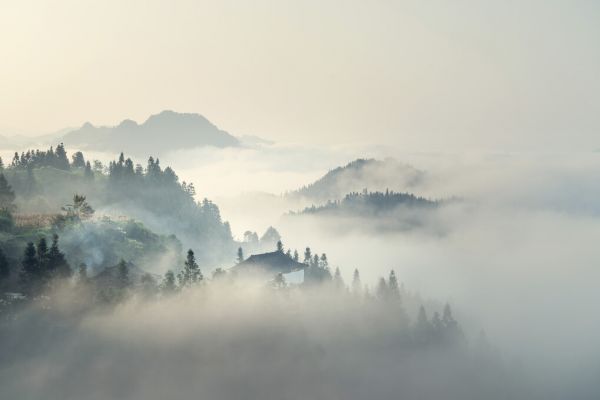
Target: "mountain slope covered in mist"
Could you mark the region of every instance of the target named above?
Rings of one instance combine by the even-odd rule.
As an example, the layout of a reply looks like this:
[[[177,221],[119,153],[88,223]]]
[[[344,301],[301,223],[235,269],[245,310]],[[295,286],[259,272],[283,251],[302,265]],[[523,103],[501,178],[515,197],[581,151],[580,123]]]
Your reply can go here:
[[[192,113],[181,113],[167,110],[151,116],[144,122],[140,124],[132,120],[125,120],[116,126],[103,126],[97,127],[88,122],[78,129],[69,132],[60,139],[68,146],[98,151],[117,152],[123,151],[138,155],[157,154],[175,150],[206,146],[223,147],[239,146],[239,142],[237,138],[220,129],[201,115]]]
[[[344,166],[338,167],[328,172],[322,177],[316,181],[286,195],[292,198],[305,198],[317,202],[340,200],[348,193],[360,192],[364,189],[375,191],[383,191],[387,189],[399,191],[404,191],[418,184],[424,177],[424,172],[393,159],[378,160],[374,159],[357,159]]]
[[[58,214],[63,206],[70,204],[75,193],[86,195],[88,201],[97,211],[97,215],[139,220],[151,230],[161,235],[176,235],[184,245],[197,251],[200,264],[214,264],[225,259],[230,260],[235,248],[229,224],[222,220],[218,206],[209,200],[195,201],[196,190],[191,183],[181,182],[173,169],[161,167],[159,159],[149,158],[145,168],[121,154],[118,160],[112,161],[106,166],[97,160],[86,160],[81,152],[73,154],[73,161],[69,162],[64,145],[46,151],[32,150],[15,157],[2,173],[14,189],[18,214]]]

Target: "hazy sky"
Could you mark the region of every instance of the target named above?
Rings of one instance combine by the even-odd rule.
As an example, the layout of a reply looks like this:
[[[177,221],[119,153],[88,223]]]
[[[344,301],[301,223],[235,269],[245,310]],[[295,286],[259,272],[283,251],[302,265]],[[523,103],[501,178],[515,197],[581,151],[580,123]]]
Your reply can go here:
[[[388,143],[414,149],[477,148],[506,149],[595,149],[600,147],[600,2],[590,1],[264,1],[60,1],[0,0],[0,133],[45,133],[90,121],[96,124],[115,124],[126,117],[140,121],[163,109],[200,113],[235,135],[253,134],[280,141],[327,143],[369,142]]]

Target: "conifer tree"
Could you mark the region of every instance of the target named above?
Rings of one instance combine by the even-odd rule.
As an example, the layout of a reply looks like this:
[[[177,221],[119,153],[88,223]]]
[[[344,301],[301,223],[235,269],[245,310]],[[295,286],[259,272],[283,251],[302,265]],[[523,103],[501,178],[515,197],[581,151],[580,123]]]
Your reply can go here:
[[[67,156],[63,143],[61,143],[56,147],[55,154],[54,152],[56,160],[55,166],[57,169],[68,170],[70,169],[70,165]]]
[[[378,284],[377,289],[377,297],[382,300],[387,300],[388,298],[388,286],[385,280],[385,278],[381,277]]]
[[[319,265],[320,267],[324,269],[328,269],[329,266],[328,261],[327,255],[324,253],[322,253],[320,258]]]
[[[336,268],[335,271],[333,279],[333,282],[336,289],[343,289],[345,285],[339,268]]]
[[[420,337],[421,341],[429,341],[429,334],[431,330],[431,325],[428,319],[427,314],[425,308],[421,305],[419,309],[416,325],[416,331],[418,336]]]
[[[1,248],[0,249],[0,282],[2,282],[7,279],[10,275],[10,269],[8,260],[5,255]]]
[[[320,260],[318,254],[315,254],[311,263],[311,267],[314,268],[318,268],[320,266],[319,262]]]
[[[117,281],[120,288],[123,289],[128,287],[132,284],[131,283],[129,275],[129,269],[127,264],[122,258],[117,266]]]
[[[175,274],[170,270],[165,273],[165,274],[161,287],[162,291],[166,294],[170,294],[176,291]]]
[[[4,164],[2,159],[0,156],[0,172],[4,170],[5,166],[4,168]]]
[[[307,265],[310,265],[312,261],[312,256],[311,249],[308,247],[306,247],[304,254],[304,259],[303,263]]]
[[[40,283],[40,272],[38,259],[35,247],[33,242],[28,242],[24,252],[24,255],[22,261],[22,268],[20,274],[20,281],[24,291],[29,294],[33,294]]]
[[[396,300],[400,299],[400,292],[398,283],[394,270],[391,270],[390,273],[388,283],[388,289],[389,297],[392,299]]]
[[[299,255],[297,250],[294,250],[293,256],[293,260],[297,262],[299,261]]]
[[[80,150],[72,155],[72,163],[71,165],[76,168],[82,168],[86,166],[86,164],[83,153]]]
[[[65,255],[59,250],[58,243],[59,238],[57,234],[54,234],[52,244],[50,249],[48,253],[48,270],[51,276],[61,278],[67,278],[71,276],[72,272],[70,267],[65,258]]]
[[[49,276],[49,258],[48,247],[47,242],[45,237],[41,237],[38,242],[37,247],[37,256],[39,272],[40,279],[46,280]]]
[[[291,259],[292,257],[291,249],[288,249],[285,254],[286,254],[287,257]]]
[[[3,173],[0,172],[0,210],[10,213],[14,212],[15,208],[14,202],[15,198],[15,194],[11,187],[8,183]]]
[[[196,262],[194,253],[192,249],[189,249],[187,255],[183,271],[179,275],[180,285],[183,287],[188,287],[197,283],[203,279],[201,272],[197,263]]]
[[[276,250],[279,252],[283,252],[283,244],[281,240],[278,240],[276,246]]]
[[[237,263],[240,263],[244,261],[244,258],[242,246],[238,248],[237,257]]]
[[[84,176],[87,180],[93,180],[95,176],[90,163],[88,160],[85,165]]]
[[[352,285],[352,290],[354,294],[360,294],[360,293],[362,289],[362,285],[359,272],[357,268],[354,271]]]
[[[87,266],[85,263],[81,263],[78,268],[77,278],[77,282],[80,284],[84,285],[88,283],[89,279],[87,270]]]

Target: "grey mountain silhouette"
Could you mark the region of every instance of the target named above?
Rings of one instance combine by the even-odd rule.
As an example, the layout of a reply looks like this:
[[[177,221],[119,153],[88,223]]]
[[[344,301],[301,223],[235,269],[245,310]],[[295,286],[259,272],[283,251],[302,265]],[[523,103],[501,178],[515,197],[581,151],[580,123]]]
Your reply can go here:
[[[201,115],[192,113],[179,113],[172,111],[163,111],[158,114],[150,116],[144,123],[140,124],[130,119],[126,119],[116,126],[103,126],[97,127],[88,122],[79,128],[66,133],[61,139],[66,146],[90,150],[116,152],[124,152],[135,155],[146,156],[153,154],[163,154],[164,152],[205,146],[224,147],[239,146],[239,140],[225,131],[221,130]]]

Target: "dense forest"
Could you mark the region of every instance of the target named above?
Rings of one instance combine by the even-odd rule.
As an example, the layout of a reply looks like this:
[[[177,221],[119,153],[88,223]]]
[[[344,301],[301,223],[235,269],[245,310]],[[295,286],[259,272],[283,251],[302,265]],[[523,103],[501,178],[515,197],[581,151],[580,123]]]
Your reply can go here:
[[[161,235],[176,235],[185,247],[192,247],[198,255],[199,264],[212,265],[229,259],[236,246],[233,240],[228,222],[222,220],[218,207],[206,198],[199,202],[195,201],[196,189],[192,183],[180,182],[175,172],[169,166],[163,169],[158,158],[150,157],[145,167],[132,161],[121,153],[118,159],[105,165],[97,160],[87,160],[81,152],[74,153],[69,161],[64,145],[60,144],[55,149],[51,148],[45,151],[35,150],[15,154],[9,165],[2,164],[2,173],[15,192],[15,221],[18,225],[23,218],[33,219],[35,215],[41,220],[53,218],[65,204],[70,204],[74,193],[84,193],[96,210],[96,219],[105,216],[118,220],[133,219],[140,221],[151,230]]]
[[[390,158],[383,160],[361,158],[350,162],[344,166],[336,167],[314,182],[304,186],[297,190],[289,192],[285,195],[291,199],[304,199],[318,203],[341,200],[346,194],[365,190],[376,191],[383,191],[387,189],[402,191],[415,187],[425,179],[425,173],[410,166]]]

